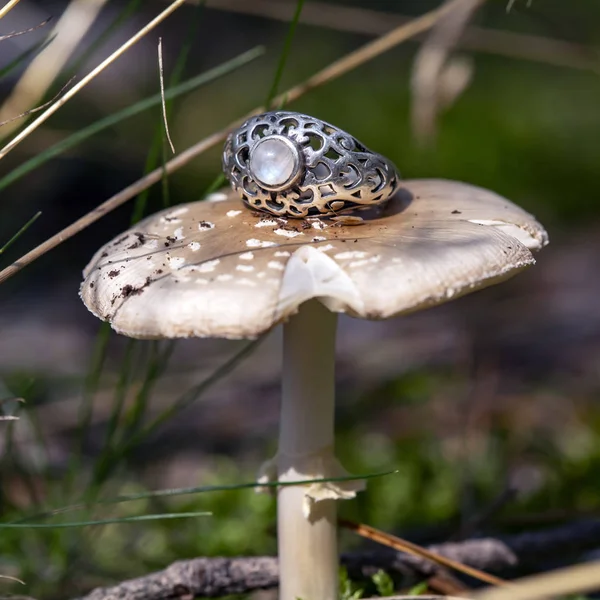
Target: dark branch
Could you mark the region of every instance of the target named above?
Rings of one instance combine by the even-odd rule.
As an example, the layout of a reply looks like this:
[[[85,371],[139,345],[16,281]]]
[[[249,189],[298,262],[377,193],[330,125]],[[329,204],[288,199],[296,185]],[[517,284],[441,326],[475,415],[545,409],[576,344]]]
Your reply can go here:
[[[240,558],[200,558],[175,562],[162,571],[123,582],[113,587],[96,589],[78,600],[168,600],[172,599],[191,600],[195,597],[214,597],[276,587],[278,583],[278,567],[276,557],[244,557]],[[600,520],[587,520],[552,529],[498,538],[483,538],[429,546],[430,550],[482,570],[498,572],[539,564],[548,559],[563,559],[600,547]],[[393,551],[380,549],[368,552],[359,552],[342,556],[342,562],[347,566],[350,577],[358,579],[368,577],[380,569],[401,575],[431,575],[439,568],[429,561]]]

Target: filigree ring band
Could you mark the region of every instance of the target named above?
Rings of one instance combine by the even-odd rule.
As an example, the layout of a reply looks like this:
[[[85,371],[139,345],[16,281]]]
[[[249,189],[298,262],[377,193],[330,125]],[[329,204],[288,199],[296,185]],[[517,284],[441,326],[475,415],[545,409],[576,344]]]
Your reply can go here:
[[[386,158],[368,149],[353,136],[330,124],[310,116],[294,112],[276,111],[253,116],[227,137],[223,153],[223,171],[248,208],[281,216],[300,218],[311,216],[327,216],[384,203],[396,191],[400,177],[393,163]]]

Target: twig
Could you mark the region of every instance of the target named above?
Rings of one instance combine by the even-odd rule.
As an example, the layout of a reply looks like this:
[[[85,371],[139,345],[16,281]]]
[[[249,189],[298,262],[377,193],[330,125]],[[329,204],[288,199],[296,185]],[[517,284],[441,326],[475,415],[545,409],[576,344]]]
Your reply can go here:
[[[107,67],[148,33],[163,21],[178,8],[184,4],[186,0],[174,0],[167,8],[151,21],[137,33],[130,38],[119,48],[106,59],[83,78],[61,98],[43,113],[27,127],[22,131],[0,151],[0,160],[4,157],[43,123],[63,105]]]
[[[421,558],[426,559],[438,564],[466,574],[474,578],[492,585],[501,586],[507,585],[508,582],[477,569],[445,557],[401,538],[376,529],[368,525],[360,524],[345,520],[341,520],[340,525],[356,533],[361,536],[396,550],[414,555]]]
[[[165,95],[163,63],[162,44],[162,37],[159,37],[158,48],[159,77],[160,83],[160,89],[162,105],[163,118],[165,130],[166,137],[172,151],[175,155],[175,150],[170,134],[168,124],[166,105]]]
[[[164,174],[170,174],[185,165],[197,156],[219,143],[223,142],[229,133],[249,117],[262,111],[265,107],[258,107],[247,115],[185,150],[162,166],[156,169],[115,195],[40,245],[0,272],[0,284],[32,262],[99,219],[109,212],[120,206],[154,184],[160,181]],[[309,91],[342,75],[406,40],[427,30],[451,10],[462,0],[455,1],[429,12],[352,52],[318,72],[307,80],[275,98],[272,105],[277,106],[285,99],[286,103],[296,100]]]
[[[185,596],[212,597],[233,594],[241,594],[260,589],[273,588],[278,585],[278,566],[276,557],[244,557],[240,558],[200,558],[175,562],[164,570],[118,584],[112,587],[96,589],[78,600],[158,600]],[[428,550],[479,569],[498,572],[520,566],[529,566],[550,558],[564,560],[569,553],[581,552],[598,547],[600,536],[600,520],[575,523],[559,528],[500,538],[484,538],[430,546]],[[367,578],[382,569],[400,576],[429,575],[437,572],[438,567],[425,559],[393,551],[380,550],[354,553],[342,556],[342,562],[348,569],[349,576],[354,579]],[[512,586],[505,590],[509,595],[513,590]]]

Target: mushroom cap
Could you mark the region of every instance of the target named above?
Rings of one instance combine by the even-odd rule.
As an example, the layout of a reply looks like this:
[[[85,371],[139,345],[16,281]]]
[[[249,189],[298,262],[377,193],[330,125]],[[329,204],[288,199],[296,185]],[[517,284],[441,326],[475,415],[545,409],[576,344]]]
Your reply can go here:
[[[296,313],[300,304],[315,297],[333,311],[369,319],[383,319],[427,308],[506,279],[535,262],[532,253],[548,243],[546,231],[531,215],[499,195],[479,187],[446,180],[406,180],[385,206],[369,208],[356,214],[363,218],[361,225],[348,225],[320,217],[302,220],[273,217],[246,209],[232,192],[217,193],[205,201],[179,205],[149,216],[99,250],[86,268],[80,294],[89,310],[124,335],[141,338],[211,337],[253,338]]]

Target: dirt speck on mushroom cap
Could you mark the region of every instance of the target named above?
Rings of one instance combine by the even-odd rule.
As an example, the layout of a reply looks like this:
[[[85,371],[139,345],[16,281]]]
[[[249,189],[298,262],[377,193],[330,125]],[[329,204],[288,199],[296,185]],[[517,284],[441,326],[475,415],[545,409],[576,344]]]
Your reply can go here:
[[[300,303],[316,297],[332,310],[363,318],[382,319],[438,304],[507,278],[535,262],[532,253],[547,244],[547,233],[532,216],[501,196],[471,185],[443,180],[407,180],[387,205],[359,212],[364,222],[360,227],[342,225],[323,218],[290,221],[246,210],[232,192],[226,200],[220,192],[217,202],[205,201],[181,205],[152,215],[99,250],[85,270],[80,294],[88,309],[125,335],[143,338],[178,337],[255,337],[296,312]]]

